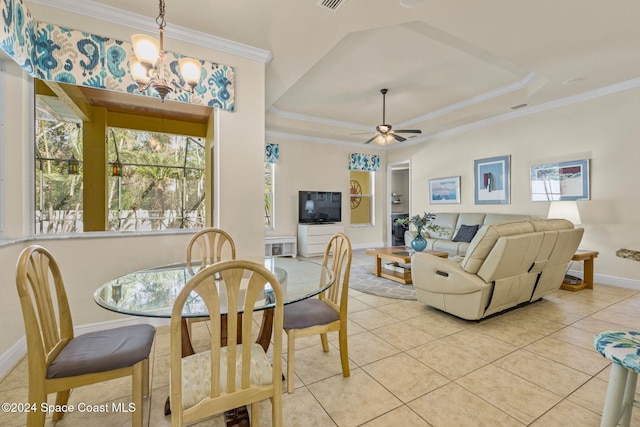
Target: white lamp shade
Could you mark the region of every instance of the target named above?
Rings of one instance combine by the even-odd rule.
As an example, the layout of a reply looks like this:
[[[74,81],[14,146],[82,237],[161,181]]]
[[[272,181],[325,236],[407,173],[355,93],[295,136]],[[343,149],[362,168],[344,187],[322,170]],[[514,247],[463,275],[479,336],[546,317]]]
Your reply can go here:
[[[199,61],[195,59],[191,58],[181,58],[179,61],[179,66],[181,75],[187,84],[193,86],[197,85],[200,79],[202,69]]]
[[[552,201],[550,204],[548,214],[548,218],[556,218],[565,219],[571,221],[575,225],[581,225],[581,220],[577,204],[575,201]]]
[[[135,81],[140,84],[146,84],[149,80],[148,71],[136,58],[131,58],[129,61],[129,65],[131,73]]]
[[[160,52],[160,41],[150,36],[142,34],[136,34],[132,36],[132,43],[135,54],[139,61],[153,65],[157,62]]]

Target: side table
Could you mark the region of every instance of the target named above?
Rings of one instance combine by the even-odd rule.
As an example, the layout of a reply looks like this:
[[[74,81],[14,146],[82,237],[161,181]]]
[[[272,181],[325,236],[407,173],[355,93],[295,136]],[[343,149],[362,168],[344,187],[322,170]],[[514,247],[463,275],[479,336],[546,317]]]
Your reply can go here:
[[[577,250],[575,254],[572,258],[572,261],[583,261],[583,280],[582,284],[577,285],[566,283],[561,284],[561,289],[573,291],[576,291],[584,289],[593,289],[594,260],[600,253],[596,251],[584,250]]]

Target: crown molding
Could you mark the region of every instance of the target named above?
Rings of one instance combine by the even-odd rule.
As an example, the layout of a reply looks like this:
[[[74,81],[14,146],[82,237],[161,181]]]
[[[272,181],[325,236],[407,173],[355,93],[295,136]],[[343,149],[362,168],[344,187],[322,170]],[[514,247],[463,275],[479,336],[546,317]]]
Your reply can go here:
[[[39,4],[65,11],[86,16],[137,30],[153,33],[157,32],[157,24],[150,17],[129,12],[89,0],[26,0],[32,4]],[[267,64],[274,57],[269,51],[219,37],[172,24],[165,28],[165,37],[193,44]]]

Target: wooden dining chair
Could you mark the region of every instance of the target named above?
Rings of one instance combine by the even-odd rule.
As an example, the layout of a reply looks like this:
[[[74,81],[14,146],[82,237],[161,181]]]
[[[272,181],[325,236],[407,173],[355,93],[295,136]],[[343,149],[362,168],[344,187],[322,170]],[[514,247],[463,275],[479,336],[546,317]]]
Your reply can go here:
[[[170,326],[170,395],[172,412],[171,425],[175,427],[246,405],[251,405],[251,426],[258,426],[258,401],[268,399],[272,402],[272,426],[282,426],[281,400],[282,396],[282,354],[283,292],[280,284],[274,275],[262,265],[247,260],[229,260],[214,264],[199,271],[179,293],[173,307]],[[183,357],[182,352],[182,315],[185,304],[192,301],[195,292],[206,306],[212,327],[211,332],[210,348],[206,351]],[[252,338],[253,329],[258,327],[252,318],[256,301],[266,298],[274,303],[272,360],[270,361],[261,345],[254,343],[241,343],[242,337]],[[221,337],[221,316],[227,312],[226,340]],[[238,331],[238,313],[243,313],[245,320]]]
[[[27,347],[29,380],[28,395],[29,403],[37,409],[27,413],[27,426],[44,426],[46,412],[41,411],[41,404],[46,403],[48,394],[57,393],[55,405],[59,408],[67,404],[71,389],[126,376],[132,376],[132,402],[135,406],[132,416],[132,425],[137,427],[143,425],[143,395],[149,394],[149,356],[156,329],[149,325],[136,325],[100,331],[74,336],[72,319],[62,277],[57,263],[49,251],[39,245],[32,245],[22,251],[17,264],[16,282],[23,314]],[[55,412],[52,420],[59,420],[64,416],[64,412]]]
[[[186,257],[187,267],[190,273],[194,274],[194,267],[204,268],[209,265],[225,260],[236,259],[236,250],[234,241],[228,233],[223,230],[216,228],[206,228],[196,233],[190,240],[187,246],[187,252]],[[208,320],[207,318],[190,318],[185,319],[190,336],[192,334],[192,323]]]
[[[286,305],[284,309],[284,329],[287,335],[287,393],[292,393],[294,389],[294,374],[295,338],[320,334],[323,351],[328,353],[329,349],[327,332],[339,331],[339,345],[343,377],[350,377],[348,356],[347,329],[347,308],[350,268],[352,257],[352,250],[349,238],[344,233],[338,233],[332,237],[326,248],[323,260],[323,265],[331,269],[334,279],[332,286],[316,298],[312,298]]]

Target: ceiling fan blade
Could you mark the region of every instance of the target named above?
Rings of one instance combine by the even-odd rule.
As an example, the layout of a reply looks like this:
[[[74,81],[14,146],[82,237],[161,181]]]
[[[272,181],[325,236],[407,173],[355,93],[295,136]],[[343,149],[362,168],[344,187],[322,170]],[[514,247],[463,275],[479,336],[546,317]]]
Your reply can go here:
[[[366,141],[364,144],[368,144],[373,141],[379,136],[377,135],[375,135],[375,136]]]
[[[392,133],[392,135],[396,141],[402,142],[407,140],[407,139],[401,136],[397,135],[394,133]],[[395,132],[397,132],[396,130]]]
[[[394,132],[399,133],[406,133],[421,134],[421,130],[415,129],[396,130],[394,128]]]

